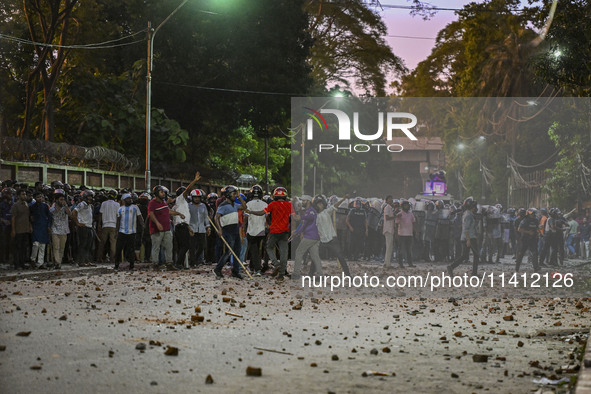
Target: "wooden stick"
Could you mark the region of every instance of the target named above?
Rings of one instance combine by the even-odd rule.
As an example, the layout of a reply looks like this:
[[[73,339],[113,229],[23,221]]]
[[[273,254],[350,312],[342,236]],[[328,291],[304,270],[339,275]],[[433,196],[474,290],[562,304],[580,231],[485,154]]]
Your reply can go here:
[[[280,351],[275,350],[271,349],[260,348],[258,347],[254,347],[254,349],[264,351],[276,353],[288,355],[293,355],[292,353]]]
[[[233,250],[232,248],[224,238],[221,233],[217,228],[211,219],[208,214],[208,219],[210,223],[218,234],[222,240],[229,249],[230,251],[240,264],[251,280],[253,279],[253,277],[245,266]]]
[[[225,312],[226,315],[235,316],[233,317],[238,317],[242,318],[243,316],[241,315],[229,312]]]

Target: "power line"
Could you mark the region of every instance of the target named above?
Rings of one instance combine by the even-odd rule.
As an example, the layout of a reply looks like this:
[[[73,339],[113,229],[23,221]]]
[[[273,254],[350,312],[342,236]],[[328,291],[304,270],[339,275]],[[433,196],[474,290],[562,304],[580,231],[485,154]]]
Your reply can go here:
[[[243,90],[237,89],[232,89],[220,88],[208,87],[192,85],[182,84],[169,82],[153,81],[153,83],[160,84],[175,86],[190,88],[195,89],[207,90],[216,91],[231,92],[238,93],[257,94],[276,95],[295,96],[297,97],[302,96],[302,93],[272,92],[264,91]]]
[[[33,45],[37,46],[58,48],[75,49],[104,49],[117,47],[131,45],[141,42],[145,42],[145,39],[133,41],[133,42],[124,43],[108,45],[114,42],[121,41],[132,37],[147,31],[147,28],[140,31],[131,34],[127,36],[116,39],[98,43],[85,44],[77,45],[67,45],[51,44],[31,41],[31,40],[0,34],[0,39],[5,39],[11,41],[17,42],[22,44]]]
[[[400,38],[411,39],[415,39],[432,40],[436,40],[436,37],[426,37],[414,36],[396,35],[386,35],[386,37]]]
[[[432,6],[427,6],[422,9],[418,7],[409,5],[394,5],[384,4],[380,3],[379,6],[374,4],[374,7],[380,7],[383,9],[399,9],[421,11],[421,10],[428,11],[459,11],[466,10],[463,8],[452,8]],[[506,11],[517,12],[523,12],[527,9],[515,9],[501,10],[483,9],[482,12],[488,12],[501,13]]]

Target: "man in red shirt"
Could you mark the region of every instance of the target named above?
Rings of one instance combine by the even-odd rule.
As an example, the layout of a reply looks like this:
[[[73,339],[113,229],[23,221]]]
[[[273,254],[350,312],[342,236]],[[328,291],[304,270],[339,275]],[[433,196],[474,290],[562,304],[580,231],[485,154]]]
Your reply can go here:
[[[263,211],[252,211],[246,210],[246,213],[261,216],[271,214],[271,220],[269,236],[267,240],[266,247],[267,252],[274,266],[279,268],[278,280],[283,280],[287,273],[288,248],[289,230],[289,222],[290,216],[294,211],[291,203],[287,199],[287,190],[282,187],[277,187],[273,192],[274,201],[269,204]],[[280,256],[280,263],[277,259],[275,252],[275,245],[279,246]]]
[[[171,215],[180,215],[184,220],[184,215],[169,209],[166,199],[169,190],[165,186],[158,185],[153,188],[154,198],[148,203],[149,230],[152,244],[151,259],[155,269],[159,269],[159,256],[161,246],[164,251],[166,268],[170,270],[175,270],[173,263],[171,224]]]

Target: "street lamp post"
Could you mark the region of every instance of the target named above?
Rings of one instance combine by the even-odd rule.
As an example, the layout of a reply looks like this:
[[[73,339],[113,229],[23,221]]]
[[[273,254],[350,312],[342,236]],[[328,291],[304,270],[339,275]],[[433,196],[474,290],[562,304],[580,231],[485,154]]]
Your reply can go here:
[[[151,141],[151,74],[153,66],[153,44],[154,38],[159,29],[182,7],[189,1],[187,0],[183,0],[153,31],[151,27],[151,22],[148,22],[147,59],[147,85],[146,108],[146,159],[145,182],[145,186],[148,192],[151,190],[151,173],[150,169]]]

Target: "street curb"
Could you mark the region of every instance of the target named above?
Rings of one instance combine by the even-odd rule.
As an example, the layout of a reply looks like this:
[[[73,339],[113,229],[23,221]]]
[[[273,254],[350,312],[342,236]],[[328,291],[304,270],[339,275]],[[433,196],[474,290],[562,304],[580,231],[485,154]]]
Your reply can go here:
[[[25,279],[30,280],[37,281],[76,277],[83,276],[88,276],[105,274],[114,272],[113,268],[101,267],[75,268],[69,269],[45,271],[19,272],[13,272],[9,274],[0,274],[0,282],[7,281],[16,281]]]
[[[582,360],[581,367],[575,389],[575,394],[591,394],[591,332],[587,341],[586,350]],[[585,365],[587,362],[587,366]]]

